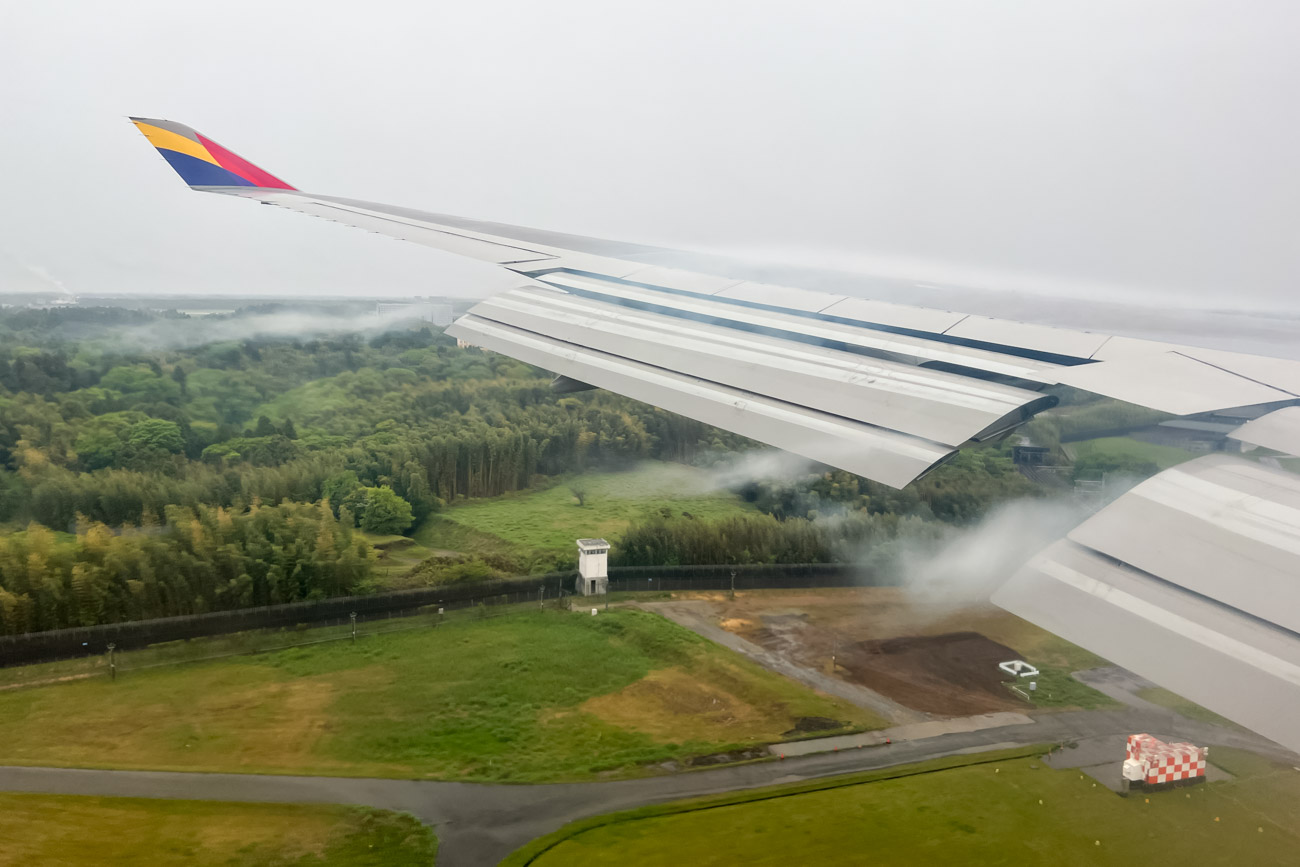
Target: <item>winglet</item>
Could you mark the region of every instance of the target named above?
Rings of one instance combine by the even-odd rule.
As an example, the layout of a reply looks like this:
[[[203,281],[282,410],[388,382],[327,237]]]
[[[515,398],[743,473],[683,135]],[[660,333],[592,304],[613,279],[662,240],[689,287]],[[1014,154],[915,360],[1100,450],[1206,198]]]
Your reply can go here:
[[[223,147],[187,126],[166,120],[133,117],[129,118],[188,185],[194,188],[221,186],[240,186],[294,190],[295,188]]]

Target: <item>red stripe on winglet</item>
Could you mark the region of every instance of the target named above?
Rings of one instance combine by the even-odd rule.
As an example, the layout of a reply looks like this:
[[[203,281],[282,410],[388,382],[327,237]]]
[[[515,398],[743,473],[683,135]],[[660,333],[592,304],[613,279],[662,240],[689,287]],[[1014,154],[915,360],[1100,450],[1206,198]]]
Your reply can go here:
[[[288,189],[292,190],[297,189],[222,147],[201,134],[196,133],[199,140],[218,163],[222,167],[245,179],[257,187]]]

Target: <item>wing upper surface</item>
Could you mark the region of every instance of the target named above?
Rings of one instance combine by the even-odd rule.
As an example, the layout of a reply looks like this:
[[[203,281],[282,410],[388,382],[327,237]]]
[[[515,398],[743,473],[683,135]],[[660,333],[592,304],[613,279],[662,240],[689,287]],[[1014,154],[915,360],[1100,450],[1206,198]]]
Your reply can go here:
[[[889,362],[946,374],[1013,388],[1036,389],[1059,382],[1180,415],[1258,404],[1286,404],[1300,396],[1300,362],[1085,332],[771,284],[662,266],[663,248],[577,236],[292,190],[231,186],[204,190],[242,197],[495,264],[571,297],[552,301],[547,315],[504,312],[509,301],[491,298],[470,311],[479,320],[500,322],[518,331],[599,351],[588,360],[615,355],[731,388],[742,388],[810,410],[827,412],[955,449],[961,445],[950,431],[969,410],[960,399],[941,409],[954,423],[929,427],[903,420],[923,418],[931,403],[900,397],[878,401],[870,413],[845,392],[837,407],[818,386],[826,376],[770,375],[780,357],[795,369],[794,356],[808,357],[810,347]],[[676,335],[694,333],[697,351],[629,356],[630,346],[644,346],[653,330]],[[892,484],[909,481],[892,469],[877,472],[854,461],[862,475]],[[763,441],[762,425],[749,426],[743,413],[724,426]],[[1050,400],[1024,399],[1024,411],[1003,429],[1050,405]],[[463,319],[448,332],[472,343],[481,336]],[[617,340],[635,319],[645,332],[639,342]],[[579,381],[595,382],[593,372],[579,365],[566,374]],[[494,341],[494,349],[512,355],[512,343],[502,330]],[[863,370],[858,381],[886,382]],[[620,320],[610,307],[627,308]],[[752,356],[767,353],[762,364]]]
[[[1290,748],[1300,752],[1300,476],[1228,455],[1213,455],[1186,463],[1150,478],[1098,512],[1061,540],[1037,555],[993,595],[994,603],[1163,685]]]
[[[242,197],[491,263],[520,275],[520,286],[479,303],[447,331],[455,337],[557,372],[571,388],[585,383],[615,391],[900,488],[944,461],[965,443],[995,437],[1056,402],[1039,392],[1047,385],[1064,384],[1181,415],[1265,404],[1272,411],[1230,435],[1247,444],[1300,453],[1300,361],[1071,329],[754,280],[754,275],[692,264],[705,259],[660,248],[495,223],[296,190],[181,124],[135,118],[141,130],[192,188]],[[1164,472],[1134,489],[1039,555],[997,592],[994,602],[1162,683],[1297,750],[1300,741],[1300,495],[1295,478],[1275,467],[1216,455]]]

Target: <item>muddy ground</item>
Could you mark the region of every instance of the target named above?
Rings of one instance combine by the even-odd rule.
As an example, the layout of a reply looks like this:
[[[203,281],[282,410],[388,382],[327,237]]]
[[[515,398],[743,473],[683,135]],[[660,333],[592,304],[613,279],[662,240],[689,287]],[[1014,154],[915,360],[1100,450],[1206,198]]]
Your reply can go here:
[[[724,593],[695,595],[710,602],[719,625],[799,664],[832,673],[845,680],[861,684],[911,708],[940,716],[955,716],[1024,709],[1028,706],[1004,688],[998,662],[1031,656],[1042,659],[1052,637],[999,609],[988,607],[959,610],[910,598],[897,588],[864,588],[807,593],[761,592],[742,594],[730,601]]]

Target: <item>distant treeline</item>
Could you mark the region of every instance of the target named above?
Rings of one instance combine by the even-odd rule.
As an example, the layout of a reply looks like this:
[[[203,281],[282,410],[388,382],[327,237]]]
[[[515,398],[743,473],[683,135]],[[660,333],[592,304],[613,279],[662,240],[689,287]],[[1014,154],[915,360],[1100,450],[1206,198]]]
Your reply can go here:
[[[712,521],[696,520],[686,517],[658,517],[632,525],[611,552],[611,565],[622,566],[842,563],[868,563],[877,568],[890,565],[900,545],[933,542],[949,531],[942,524],[917,518],[860,511],[835,518],[815,521],[799,518],[781,521],[769,515],[741,515]]]
[[[228,341],[187,348],[150,348],[122,338],[131,328],[179,323],[179,314],[77,309],[0,312],[0,631],[9,632],[185,614],[367,591],[373,555],[352,528],[398,534],[452,501],[527,489],[553,476],[593,469],[615,469],[646,459],[711,463],[753,445],[742,437],[603,391],[556,396],[543,372],[503,356],[464,348],[427,326],[377,335]],[[736,491],[765,513],[713,524],[669,513],[633,526],[614,548],[616,562],[628,565],[855,562],[889,557],[898,546],[944,533],[943,525],[977,521],[993,504],[1040,492],[1015,470],[1003,446],[967,451],[901,492],[841,471],[816,471],[794,481],[745,481]],[[473,581],[507,574],[522,564],[481,552],[438,561],[428,580]]]
[[[306,340],[248,340],[185,349],[122,351],[110,339],[114,326],[149,321],[150,313],[107,309],[0,312],[0,521],[36,521],[58,530],[69,530],[80,516],[114,526],[136,524],[171,505],[246,508],[253,500],[315,502],[333,486],[388,487],[410,504],[415,521],[456,498],[490,496],[531,486],[534,478],[652,458],[687,460],[702,449],[735,447],[746,440],[606,392],[556,397],[542,372],[503,356],[462,348],[430,328],[385,333],[366,341],[354,335]],[[73,342],[60,337],[69,322],[97,332]]]

